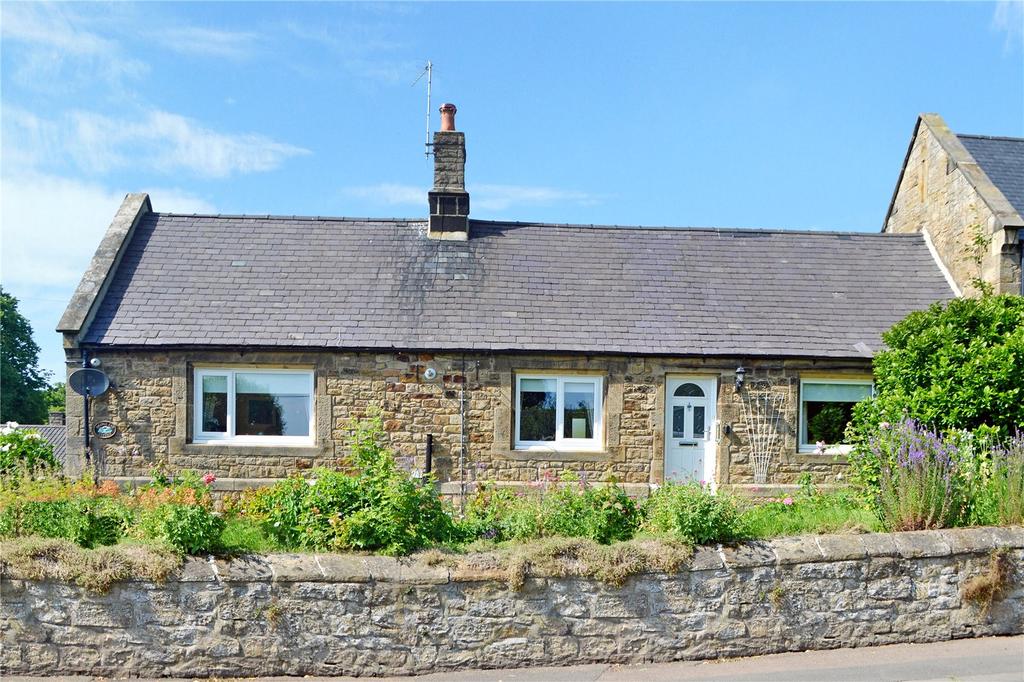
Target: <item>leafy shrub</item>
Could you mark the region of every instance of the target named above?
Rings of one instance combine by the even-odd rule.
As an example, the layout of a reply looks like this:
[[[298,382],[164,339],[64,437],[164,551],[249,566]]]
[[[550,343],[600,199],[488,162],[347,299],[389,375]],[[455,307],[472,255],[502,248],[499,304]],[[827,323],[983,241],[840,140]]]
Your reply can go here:
[[[650,532],[668,534],[693,544],[704,544],[734,540],[742,536],[740,511],[734,500],[723,493],[715,494],[706,486],[695,483],[668,483],[653,492],[645,504],[646,518],[641,529]]]
[[[640,521],[640,514],[636,502],[614,481],[602,486],[590,486],[578,481],[570,474],[562,477],[567,485],[555,489],[543,498],[540,517],[541,531],[544,536],[557,536],[589,538],[601,544],[627,540],[634,536]]]
[[[570,471],[562,475],[562,485],[555,485],[550,481],[543,485],[541,490],[531,494],[517,492],[485,483],[476,494],[469,499],[463,524],[469,535],[499,541],[521,541],[554,536],[591,539],[601,545],[633,538],[640,521],[640,511],[635,501],[614,481],[600,486],[589,485]]]
[[[138,511],[138,521],[134,531],[137,536],[162,543],[180,552],[195,554],[206,552],[218,546],[226,522],[214,512],[209,487],[214,479],[210,474],[201,479],[194,471],[184,471],[173,478],[154,471],[154,481],[139,489],[132,497],[132,504]]]
[[[316,469],[308,482],[297,475],[269,487],[247,494],[243,502],[245,512],[260,522],[266,533],[283,546],[311,549],[349,549],[378,550],[386,554],[405,554],[426,545],[454,540],[457,530],[431,479],[415,480],[396,465],[393,455],[381,445],[383,432],[379,418],[357,425],[351,454],[352,472]]]
[[[525,540],[541,537],[541,512],[539,495],[531,495],[508,488],[499,487],[492,483],[482,483],[479,488],[467,501],[465,507],[465,514],[461,524],[465,535],[470,538],[481,538],[494,541]]]
[[[83,547],[92,547],[114,544],[123,537],[132,523],[133,515],[115,483],[109,481],[97,487],[88,479],[75,482],[53,477],[23,480],[17,487],[9,487],[0,492],[0,537],[37,536],[70,540]]]
[[[166,503],[140,511],[137,531],[142,537],[160,542],[178,551],[189,554],[197,554],[209,551],[218,545],[225,522],[210,509],[202,505]]]
[[[1004,295],[972,299],[956,299],[910,315],[882,335],[887,348],[876,355],[873,363],[877,395],[856,405],[846,439],[859,451],[860,461],[851,472],[855,481],[869,487],[877,487],[879,468],[870,456],[869,443],[883,423],[898,423],[909,417],[940,431],[967,430],[982,436],[994,434],[1006,438],[1024,427],[1024,297]]]
[[[55,471],[60,465],[53,453],[52,445],[36,431],[19,429],[15,422],[9,422],[0,429],[0,478],[9,479],[24,474],[31,475]]]

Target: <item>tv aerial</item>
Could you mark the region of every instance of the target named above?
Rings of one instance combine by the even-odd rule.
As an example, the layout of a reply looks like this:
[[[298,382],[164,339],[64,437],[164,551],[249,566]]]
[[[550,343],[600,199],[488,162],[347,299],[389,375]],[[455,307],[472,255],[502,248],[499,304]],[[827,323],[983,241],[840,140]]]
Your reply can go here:
[[[431,106],[432,73],[433,65],[429,59],[424,68],[410,86],[414,86],[426,75],[426,125],[425,148],[425,156],[429,158],[432,152],[432,144],[430,140],[430,128]]]

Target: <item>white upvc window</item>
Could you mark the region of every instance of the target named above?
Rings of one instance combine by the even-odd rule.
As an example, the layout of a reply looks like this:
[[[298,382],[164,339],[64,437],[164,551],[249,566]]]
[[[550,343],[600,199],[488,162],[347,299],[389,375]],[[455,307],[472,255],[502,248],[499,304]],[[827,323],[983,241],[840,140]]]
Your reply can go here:
[[[799,451],[806,453],[822,452],[819,443],[824,443],[824,454],[845,454],[851,448],[843,442],[846,427],[852,418],[853,406],[858,402],[873,395],[873,382],[869,379],[802,379],[800,383],[800,438]]]
[[[602,395],[603,381],[601,376],[585,375],[522,374],[516,377],[515,448],[526,450],[592,451],[603,449]]]
[[[314,444],[314,411],[313,407],[314,381],[313,370],[274,369],[258,369],[198,368],[194,370],[193,441],[197,443],[209,443],[213,442],[258,445],[283,445],[310,446]]]

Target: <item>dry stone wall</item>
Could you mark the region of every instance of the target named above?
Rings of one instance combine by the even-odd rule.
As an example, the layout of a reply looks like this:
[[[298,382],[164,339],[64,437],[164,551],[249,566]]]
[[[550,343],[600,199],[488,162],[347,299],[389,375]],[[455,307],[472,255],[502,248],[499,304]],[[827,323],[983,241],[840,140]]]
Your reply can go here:
[[[144,676],[399,675],[472,668],[665,661],[753,655],[787,651],[943,640],[1024,632],[1024,528],[808,537],[698,550],[690,566],[674,575],[640,575],[617,587],[580,578],[531,577],[518,592],[488,574],[472,574],[382,557],[331,555],[281,555],[224,560],[190,559],[179,574],[161,585],[128,581],[99,596],[65,584],[19,580],[5,574],[0,577],[3,674]],[[963,599],[964,582],[987,572],[992,551],[1007,552],[1011,574],[1000,595],[987,610]]]
[[[346,454],[352,420],[380,414],[391,446],[406,468],[424,469],[427,435],[433,436],[433,468],[448,494],[486,479],[521,485],[564,470],[586,473],[590,480],[616,479],[639,491],[664,480],[664,413],[666,376],[689,374],[718,377],[718,417],[732,432],[718,434],[717,481],[733,485],[753,482],[749,438],[742,417],[742,395],[733,389],[736,366],[746,366],[748,387],[767,381],[787,397],[778,450],[769,472],[769,483],[791,484],[806,470],[820,483],[832,482],[845,466],[833,456],[800,454],[797,447],[798,388],[801,376],[870,378],[869,360],[752,360],[748,358],[692,359],[486,354],[463,355],[413,353],[172,351],[95,351],[115,388],[92,403],[92,422],[113,421],[119,433],[110,440],[93,439],[95,464],[102,477],[145,478],[156,465],[214,473],[223,487],[239,487],[324,465],[336,465]],[[192,443],[192,370],[197,366],[312,368],[315,375],[316,446],[312,447],[264,447]],[[523,452],[514,450],[514,378],[516,371],[589,373],[604,376],[604,450],[600,452]],[[82,398],[68,394],[69,461],[82,463]],[[423,378],[426,368],[437,370],[434,381]]]

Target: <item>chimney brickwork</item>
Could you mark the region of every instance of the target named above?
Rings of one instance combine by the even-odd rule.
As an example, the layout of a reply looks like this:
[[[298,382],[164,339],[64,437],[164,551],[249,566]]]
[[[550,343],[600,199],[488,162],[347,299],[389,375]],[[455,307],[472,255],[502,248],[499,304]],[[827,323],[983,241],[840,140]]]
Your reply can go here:
[[[467,240],[469,235],[468,215],[470,207],[469,196],[465,189],[465,174],[466,152],[464,133],[455,131],[455,105],[445,104],[440,108],[442,117],[442,129],[434,134],[433,143],[434,165],[434,187],[428,194],[430,212],[428,237],[439,239]]]

